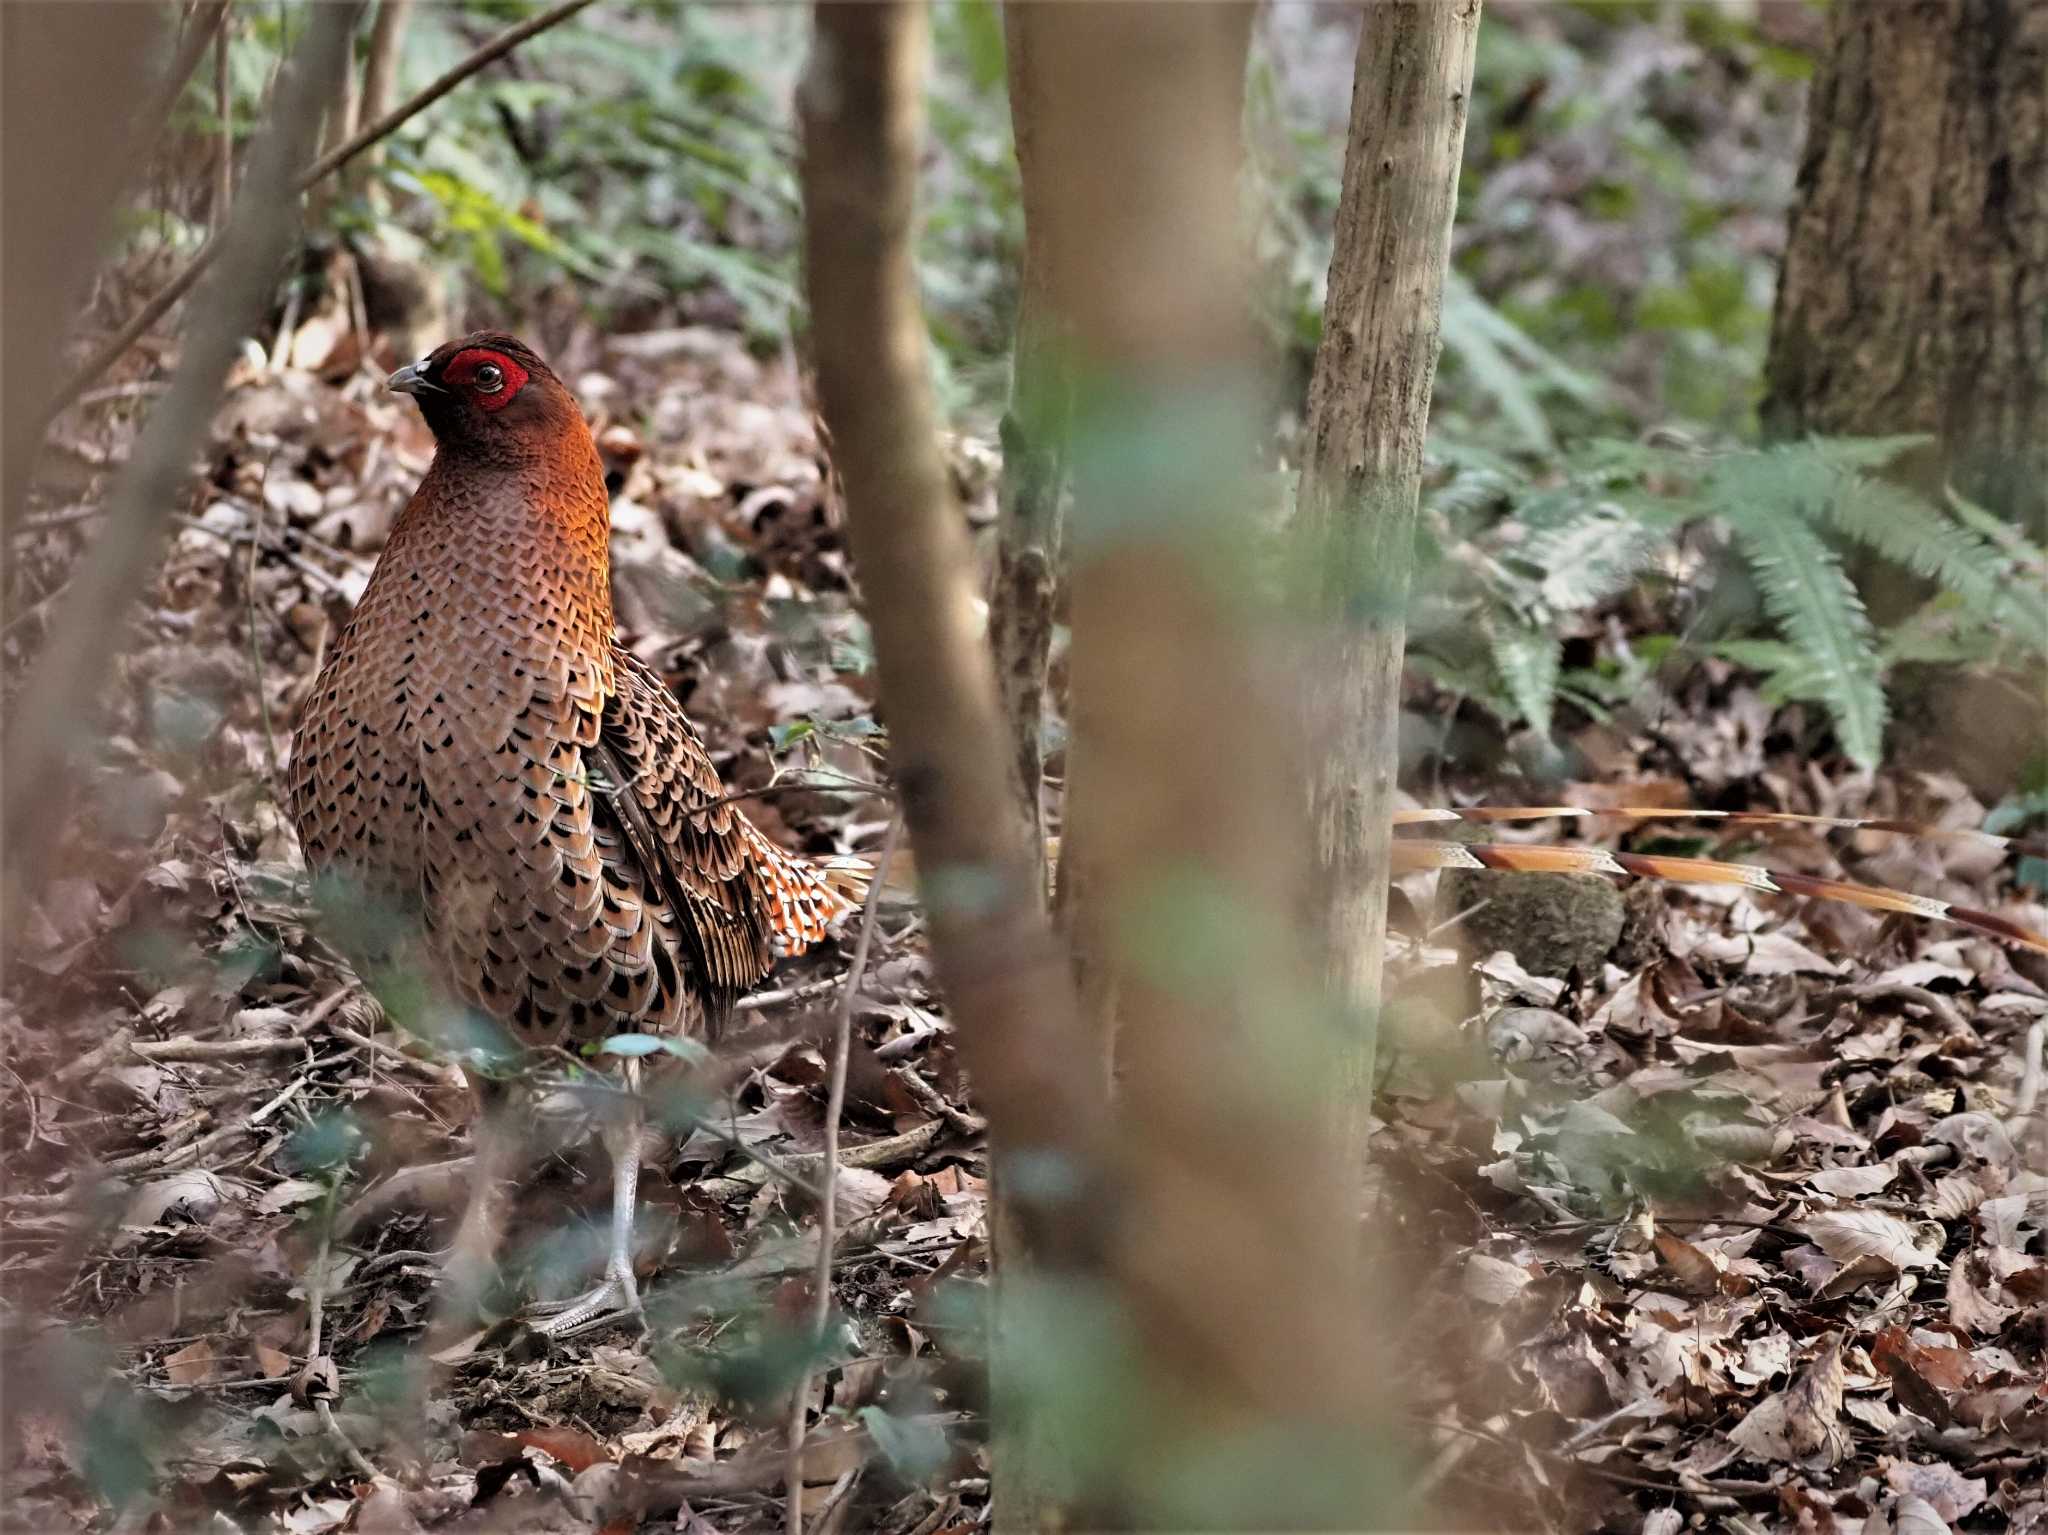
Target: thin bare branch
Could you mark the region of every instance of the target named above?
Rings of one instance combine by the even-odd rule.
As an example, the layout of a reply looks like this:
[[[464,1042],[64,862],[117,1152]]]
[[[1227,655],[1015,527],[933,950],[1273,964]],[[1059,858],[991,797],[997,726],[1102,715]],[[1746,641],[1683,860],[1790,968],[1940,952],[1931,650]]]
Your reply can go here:
[[[830,1314],[832,1265],[837,1234],[836,1201],[840,1123],[844,1108],[853,1009],[872,943],[882,885],[901,833],[901,815],[891,819],[867,894],[857,940],[837,1011],[830,1064],[822,1162],[818,1246],[808,1331],[812,1350],[821,1346]],[[788,1432],[785,1529],[788,1535],[802,1535],[802,1458],[807,1402],[814,1371],[807,1361],[793,1389]]]
[[[1086,1069],[1069,972],[1039,907],[1035,861],[1015,801],[1001,705],[978,613],[970,550],[941,452],[913,257],[927,13],[917,5],[818,5],[813,55],[799,97],[804,133],[806,260],[819,395],[845,489],[848,524],[874,637],[893,765],[931,922],[934,953],[965,1054],[999,1140],[998,1155],[1031,1156],[1040,1174],[1018,1215],[1049,1268],[1091,1272],[1101,1248],[1101,1078]]]

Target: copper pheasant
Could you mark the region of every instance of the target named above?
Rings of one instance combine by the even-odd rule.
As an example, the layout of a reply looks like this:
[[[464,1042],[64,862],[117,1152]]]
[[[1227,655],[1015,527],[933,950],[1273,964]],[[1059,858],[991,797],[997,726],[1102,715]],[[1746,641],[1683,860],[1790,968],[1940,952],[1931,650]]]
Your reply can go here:
[[[425,984],[441,1003],[496,1022],[527,1047],[582,1043],[624,1033],[713,1034],[735,1000],[765,975],[777,954],[802,949],[849,909],[859,861],[819,867],[778,849],[731,803],[700,738],[657,673],[616,643],[609,583],[607,493],[599,453],[574,397],[533,350],[506,334],[474,333],[393,374],[388,387],[414,396],[438,444],[432,465],[395,526],[363,596],[321,672],[294,737],[288,799],[309,867],[346,876],[398,920],[396,941],[356,932],[350,949],[365,974]],[[638,1303],[629,1254],[638,1123],[609,1129],[615,1174],[614,1243],[605,1283],[548,1324],[559,1332]]]

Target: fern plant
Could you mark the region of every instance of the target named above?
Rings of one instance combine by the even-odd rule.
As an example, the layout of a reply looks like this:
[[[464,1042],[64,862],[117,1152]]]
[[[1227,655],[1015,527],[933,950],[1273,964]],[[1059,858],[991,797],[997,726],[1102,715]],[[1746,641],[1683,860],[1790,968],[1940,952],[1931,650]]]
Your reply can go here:
[[[1953,497],[1942,507],[1873,474],[1923,438],[1813,440],[1768,448],[1712,453],[1666,442],[1596,442],[1542,477],[1488,454],[1450,448],[1451,477],[1433,496],[1418,567],[1436,573],[1411,626],[1411,655],[1447,685],[1468,691],[1475,675],[1472,635],[1485,637],[1484,694],[1498,711],[1548,736],[1561,697],[1601,710],[1562,666],[1564,635],[1588,624],[1599,608],[1644,579],[1687,580],[1698,572],[1690,531],[1704,527],[1722,539],[1753,582],[1767,632],[1720,638],[1713,652],[1761,673],[1769,696],[1817,702],[1827,711],[1845,755],[1866,768],[1882,758],[1887,674],[1904,661],[2048,660],[2048,617],[2040,592],[2048,554],[1987,513]],[[1936,595],[1903,623],[1878,633],[1841,561],[1844,545],[1865,548],[1933,583]]]

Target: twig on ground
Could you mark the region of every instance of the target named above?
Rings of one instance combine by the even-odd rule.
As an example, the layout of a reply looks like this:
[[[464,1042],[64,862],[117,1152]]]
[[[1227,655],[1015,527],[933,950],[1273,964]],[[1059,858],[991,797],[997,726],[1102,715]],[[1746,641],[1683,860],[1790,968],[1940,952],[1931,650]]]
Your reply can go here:
[[[835,1023],[825,1121],[818,1249],[808,1330],[811,1350],[821,1348],[830,1312],[833,1247],[837,1231],[835,1200],[838,1159],[839,1124],[844,1107],[854,1001],[872,944],[881,889],[903,825],[900,814],[891,820],[866,897],[860,928]],[[808,1398],[814,1371],[807,1359],[793,1388],[787,1439],[786,1505],[785,1528],[787,1535],[801,1535],[803,1523],[802,1498],[802,1455]]]
[[[334,1388],[335,1374],[332,1362],[323,1357],[324,1313],[329,1277],[329,1262],[336,1222],[336,1207],[339,1195],[339,1179],[331,1179],[320,1210],[321,1232],[315,1268],[306,1285],[309,1316],[306,1364],[292,1385],[292,1394],[302,1402],[310,1399],[325,1430],[358,1472],[374,1480],[379,1472],[339,1427],[333,1416],[330,1402],[324,1392]]]
[[[53,1085],[67,1084],[95,1074],[111,1063],[120,1060],[134,1039],[134,1026],[124,1025],[117,1028],[102,1044],[59,1069],[48,1080]]]
[[[304,1052],[308,1047],[305,1037],[294,1035],[282,1038],[246,1040],[199,1040],[186,1035],[160,1041],[136,1041],[131,1043],[131,1053],[153,1063],[246,1060]]]
[[[221,1127],[198,1139],[173,1147],[160,1147],[105,1162],[100,1171],[115,1174],[167,1168],[195,1161],[201,1156],[219,1146],[250,1133],[251,1127],[245,1120]]]
[[[324,1398],[316,1400],[315,1407],[324,1429],[344,1453],[354,1468],[362,1475],[375,1481],[381,1476],[375,1465],[367,1459],[342,1430],[334,1418],[330,1404]]]
[[[754,993],[739,1000],[734,1007],[734,1011],[761,1011],[796,1003],[812,1001],[841,991],[843,978],[836,976],[795,987]]]
[[[988,1122],[981,1117],[959,1109],[943,1096],[911,1066],[895,1067],[890,1074],[926,1111],[941,1118],[956,1132],[968,1135],[976,1135],[986,1132]]]
[[[733,1139],[729,1142],[757,1165],[742,1169],[729,1176],[702,1180],[696,1186],[708,1196],[717,1199],[747,1195],[772,1178],[819,1200],[823,1192],[810,1181],[810,1175],[823,1167],[823,1153],[798,1153],[776,1160]],[[945,1119],[936,1117],[910,1130],[844,1149],[835,1161],[839,1168],[881,1170],[908,1165],[926,1152],[949,1127]]]

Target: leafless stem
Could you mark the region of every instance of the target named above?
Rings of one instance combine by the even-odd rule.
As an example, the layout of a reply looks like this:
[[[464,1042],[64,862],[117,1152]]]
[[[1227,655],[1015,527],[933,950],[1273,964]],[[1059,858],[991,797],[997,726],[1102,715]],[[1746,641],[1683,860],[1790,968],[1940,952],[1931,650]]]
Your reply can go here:
[[[395,85],[403,38],[415,0],[380,0],[365,62],[360,107],[363,123],[375,122],[387,114]],[[378,152],[371,155],[359,171],[374,165]]]
[[[808,1333],[813,1350],[822,1344],[830,1309],[833,1251],[837,1233],[836,1202],[840,1121],[844,1108],[853,1007],[872,944],[882,882],[901,833],[901,815],[891,820],[867,894],[861,924],[837,1014],[831,1059],[822,1161],[818,1251],[814,1272]],[[807,1402],[814,1370],[806,1362],[793,1391],[788,1433],[785,1528],[788,1535],[802,1535],[802,1453]]]
[[[178,51],[158,86],[157,92],[139,120],[154,130],[164,123],[204,55],[209,42],[216,42],[225,50],[225,22],[229,9],[229,0],[207,0],[196,8],[180,39]]]

